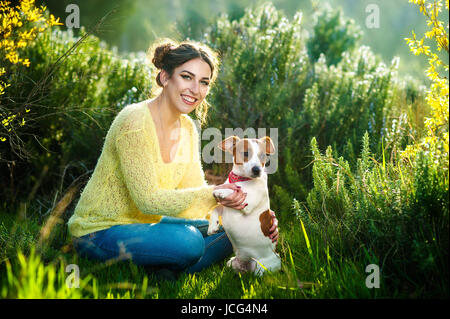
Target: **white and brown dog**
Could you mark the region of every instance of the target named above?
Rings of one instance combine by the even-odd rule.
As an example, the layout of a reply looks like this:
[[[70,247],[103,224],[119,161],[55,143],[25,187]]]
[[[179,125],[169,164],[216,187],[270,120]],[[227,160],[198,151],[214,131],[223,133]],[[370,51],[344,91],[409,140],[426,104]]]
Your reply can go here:
[[[272,225],[272,218],[270,212],[270,204],[267,183],[267,175],[265,168],[267,154],[273,154],[275,150],[272,140],[268,136],[258,139],[241,139],[236,136],[231,136],[219,143],[219,148],[233,155],[233,168],[225,184],[236,183],[247,194],[246,198],[247,206],[241,210],[223,206],[218,206],[211,214],[208,231],[209,236],[219,230],[219,216],[222,215],[222,224],[232,244],[235,255],[227,262],[227,266],[231,267],[237,272],[245,272],[250,271],[261,276],[265,270],[276,271],[280,269],[281,263],[279,256],[275,251],[276,244],[267,236]],[[214,191],[214,197],[225,198],[234,191],[230,189],[220,189]]]

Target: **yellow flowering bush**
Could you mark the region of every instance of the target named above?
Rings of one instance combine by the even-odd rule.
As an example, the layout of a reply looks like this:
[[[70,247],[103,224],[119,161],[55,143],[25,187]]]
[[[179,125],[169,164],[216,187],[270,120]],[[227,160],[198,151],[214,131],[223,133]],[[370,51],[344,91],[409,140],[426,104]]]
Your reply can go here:
[[[8,72],[7,71],[7,65],[22,65],[29,67],[31,63],[29,59],[20,55],[20,51],[24,48],[37,37],[39,33],[43,32],[48,28],[63,24],[50,13],[47,19],[45,6],[35,7],[35,0],[21,0],[19,4],[13,7],[9,1],[0,1],[0,96],[6,93],[5,89],[11,85],[7,81]],[[2,103],[0,98],[0,121],[2,125],[2,131],[6,131],[6,135],[0,133],[0,142],[6,141],[7,132],[11,132],[11,126],[14,120],[21,126],[25,125],[25,120],[21,111],[12,114],[1,107]],[[30,110],[26,107],[25,113]]]
[[[435,1],[423,0],[409,0],[409,2],[418,5],[420,10],[427,18],[427,24],[431,29],[420,39],[416,39],[416,34],[412,30],[412,38],[405,38],[411,52],[417,55],[425,55],[428,59],[429,66],[426,71],[427,76],[431,82],[431,86],[427,92],[426,99],[431,111],[431,117],[425,119],[425,125],[427,132],[425,137],[420,141],[413,145],[409,145],[402,154],[403,157],[411,160],[420,149],[430,153],[434,157],[438,160],[448,168],[449,150],[449,87],[448,78],[443,74],[447,74],[449,69],[447,64],[429,46],[424,44],[425,39],[433,40],[436,45],[437,52],[441,52],[446,51],[448,56],[449,49],[448,47],[449,43],[448,34],[444,26],[443,22],[439,20],[439,15],[442,10],[442,0]],[[449,5],[449,0],[445,0],[445,7],[448,17]],[[446,26],[448,31],[449,25]]]

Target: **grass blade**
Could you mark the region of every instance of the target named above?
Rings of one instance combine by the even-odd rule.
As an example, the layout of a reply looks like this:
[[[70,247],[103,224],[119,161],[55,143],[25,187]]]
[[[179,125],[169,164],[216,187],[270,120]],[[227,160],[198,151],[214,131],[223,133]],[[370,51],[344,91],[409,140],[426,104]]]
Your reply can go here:
[[[308,251],[311,257],[313,257],[312,251],[309,239],[307,234],[303,223],[301,219],[300,220],[303,233],[306,243]]]

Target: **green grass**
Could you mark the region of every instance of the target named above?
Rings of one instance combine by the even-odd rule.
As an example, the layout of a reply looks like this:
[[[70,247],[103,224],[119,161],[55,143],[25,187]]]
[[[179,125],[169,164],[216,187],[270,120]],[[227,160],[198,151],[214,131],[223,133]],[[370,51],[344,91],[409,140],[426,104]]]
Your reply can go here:
[[[50,236],[48,242],[38,246],[40,226],[36,220],[18,220],[10,214],[0,214],[1,261],[0,266],[0,289],[2,298],[176,298],[194,299],[217,298],[237,299],[256,298],[369,298],[402,297],[384,285],[383,277],[379,289],[368,289],[365,285],[366,275],[365,268],[368,264],[379,262],[368,255],[362,258],[348,259],[342,258],[325,244],[317,241],[315,237],[308,234],[308,230],[291,212],[279,213],[280,227],[280,237],[277,249],[282,260],[282,270],[276,273],[268,273],[261,278],[250,274],[237,275],[226,266],[226,260],[194,275],[184,273],[174,282],[157,279],[154,273],[149,272],[143,267],[136,266],[130,262],[110,263],[98,263],[77,256],[71,247],[69,239],[61,241],[65,230],[63,223],[57,224],[52,231],[57,235]],[[77,264],[80,271],[80,288],[67,288],[66,282],[70,274],[64,271],[68,264]]]

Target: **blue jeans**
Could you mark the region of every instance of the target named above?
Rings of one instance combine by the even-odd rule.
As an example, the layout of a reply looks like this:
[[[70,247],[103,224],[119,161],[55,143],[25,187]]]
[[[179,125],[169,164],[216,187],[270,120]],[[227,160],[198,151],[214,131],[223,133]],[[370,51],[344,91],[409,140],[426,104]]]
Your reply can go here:
[[[168,268],[177,271],[185,270],[189,273],[198,272],[214,263],[223,260],[233,252],[232,246],[224,230],[209,237],[206,233],[208,228],[208,220],[191,220],[164,216],[159,223],[147,224],[134,224],[118,225],[77,238],[73,238],[74,247],[79,254],[93,260],[106,261],[132,260],[137,265]]]

